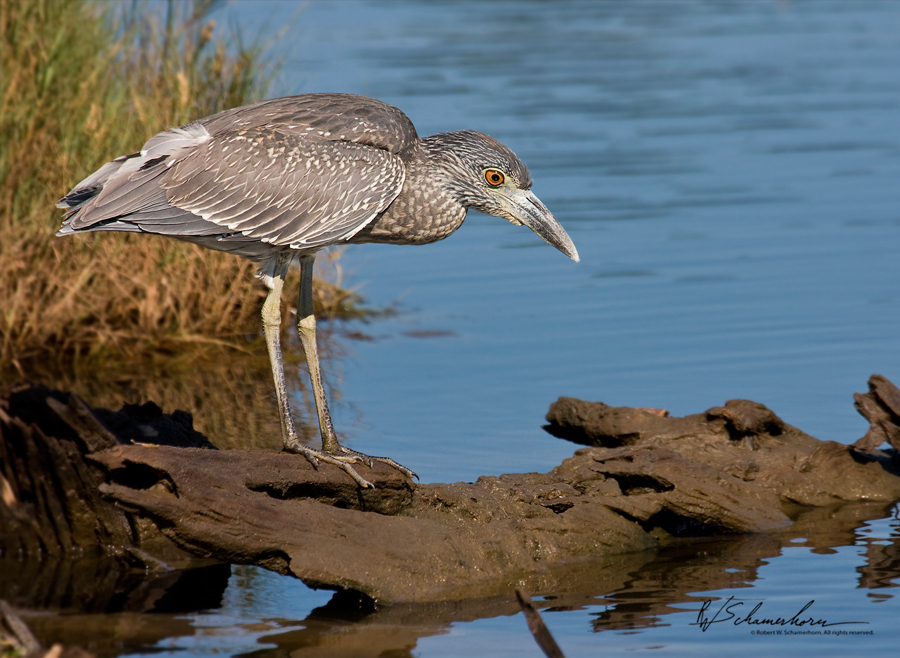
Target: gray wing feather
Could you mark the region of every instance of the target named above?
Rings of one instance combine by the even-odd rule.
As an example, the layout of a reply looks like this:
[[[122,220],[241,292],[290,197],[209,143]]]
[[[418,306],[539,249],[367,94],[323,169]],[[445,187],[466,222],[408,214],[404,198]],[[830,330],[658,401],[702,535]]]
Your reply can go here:
[[[323,93],[278,98],[222,112],[199,121],[214,135],[228,130],[278,127],[281,131],[290,132],[314,140],[344,141],[369,146],[398,155],[416,143],[418,139],[414,126],[407,116],[398,109],[385,103],[363,96]]]
[[[174,128],[160,133],[151,138],[144,146],[141,152],[117,158],[108,163],[76,185],[71,192],[58,203],[57,207],[69,209],[77,208],[100,207],[121,195],[121,187],[128,179],[133,177],[140,182],[145,176],[152,177],[156,174],[152,171],[141,176],[139,172],[143,172],[149,163],[163,159],[182,150],[188,149],[209,138],[209,134],[201,124],[195,122],[180,128]]]
[[[163,175],[160,182],[170,203],[222,228],[275,245],[299,248],[320,247],[350,237],[361,229],[390,204],[402,188],[404,172],[400,158],[386,151],[348,142],[306,140],[298,135],[271,130],[252,129],[218,135],[195,149]]]
[[[302,249],[318,248],[351,237],[367,225],[396,198],[404,182],[404,153],[416,147],[418,138],[410,120],[396,108],[365,97],[337,94],[313,94],[271,100],[230,110],[154,135],[139,153],[115,159],[81,182],[57,205],[68,210],[60,235],[83,230],[138,230],[185,238],[205,245],[246,254],[259,248],[249,246],[256,241]],[[212,243],[237,242],[234,249]]]

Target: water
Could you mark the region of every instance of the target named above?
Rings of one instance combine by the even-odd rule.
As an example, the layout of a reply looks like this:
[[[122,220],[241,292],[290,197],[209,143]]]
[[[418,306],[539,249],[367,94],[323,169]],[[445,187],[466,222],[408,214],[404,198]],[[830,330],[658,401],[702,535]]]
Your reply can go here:
[[[569,454],[571,447],[550,440],[540,428],[546,409],[560,394],[624,405],[667,408],[676,416],[698,412],[736,397],[766,403],[787,421],[822,439],[852,442],[868,428],[851,403],[872,372],[900,379],[897,327],[900,316],[900,203],[897,112],[900,101],[900,9],[889,3],[663,3],[313,3],[295,20],[284,48],[285,66],[274,93],[342,90],[374,96],[405,109],[421,134],[475,127],[509,144],[532,169],[536,192],[567,228],[583,259],[577,266],[522,228],[473,212],[461,230],[442,243],[418,248],[371,245],[348,248],[343,263],[371,304],[397,306],[398,318],[359,328],[376,340],[353,343],[335,382],[346,401],[336,409],[338,426],[355,448],[385,453],[413,466],[425,481],[471,480],[482,474],[547,469]],[[288,11],[277,3],[265,9],[232,8],[251,27],[280,25]]]
[[[876,371],[900,383],[900,257],[900,3],[884,2],[491,2],[344,2],[311,2],[296,16],[294,3],[228,4],[221,14],[250,34],[288,28],[275,46],[285,63],[271,95],[337,90],[376,97],[403,108],[422,134],[466,128],[487,132],[513,148],[532,170],[535,191],[567,229],[582,257],[577,266],[522,228],[472,212],[461,230],[443,243],[422,247],[362,246],[346,249],[342,267],[370,304],[398,310],[392,318],[337,327],[347,356],[331,361],[336,425],[351,447],[396,458],[430,481],[473,480],[483,474],[550,469],[574,450],[540,430],[547,408],[560,394],[619,405],[667,408],[674,416],[699,412],[735,397],[763,402],[788,422],[820,438],[852,443],[868,428],[852,406],[852,397]],[[636,556],[617,584],[584,583],[584,590],[538,601],[548,625],[569,657],[653,650],[658,655],[794,655],[799,649],[820,655],[889,654],[896,642],[897,526],[888,507],[843,520],[842,531],[820,537],[742,538],[672,555]],[[306,655],[539,655],[512,600],[387,609],[349,619],[320,612],[330,596],[262,570],[235,567],[219,608],[185,616],[155,616],[156,634],[125,640],[106,655]],[[812,599],[817,618],[868,622],[874,636],[754,636],[747,627],[719,624],[705,632],[693,625],[704,599],[719,605],[731,595],[778,614],[792,614]],[[351,340],[360,331],[374,340]]]

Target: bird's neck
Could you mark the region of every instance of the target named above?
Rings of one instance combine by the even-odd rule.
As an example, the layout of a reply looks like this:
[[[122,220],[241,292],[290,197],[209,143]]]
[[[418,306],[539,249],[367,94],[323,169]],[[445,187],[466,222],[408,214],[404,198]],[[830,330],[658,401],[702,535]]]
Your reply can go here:
[[[403,188],[392,204],[370,225],[356,236],[353,242],[379,242],[399,244],[424,244],[444,239],[460,227],[466,215],[466,209],[446,186],[442,176],[442,162],[433,149],[429,148],[431,137],[420,141],[417,148],[404,155],[405,177]]]

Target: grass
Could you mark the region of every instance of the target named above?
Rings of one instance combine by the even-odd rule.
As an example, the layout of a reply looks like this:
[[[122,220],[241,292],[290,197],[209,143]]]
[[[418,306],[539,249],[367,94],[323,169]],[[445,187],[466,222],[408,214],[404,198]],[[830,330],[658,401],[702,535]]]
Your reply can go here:
[[[211,20],[216,1],[100,3],[83,0],[0,0],[0,339],[0,372],[14,370],[21,376],[50,368],[76,372],[151,361],[155,367],[182,363],[195,355],[223,349],[260,353],[260,313],[266,289],[254,281],[255,265],[242,259],[156,236],[101,233],[55,238],[62,217],[54,204],[76,183],[114,157],[139,150],[148,137],[165,128],[262,98],[277,66],[267,57],[264,46],[246,43]],[[320,283],[316,287],[316,313],[334,316],[350,310],[357,299],[339,286]],[[340,272],[337,261],[319,258],[333,271]],[[285,332],[292,315],[283,313]]]

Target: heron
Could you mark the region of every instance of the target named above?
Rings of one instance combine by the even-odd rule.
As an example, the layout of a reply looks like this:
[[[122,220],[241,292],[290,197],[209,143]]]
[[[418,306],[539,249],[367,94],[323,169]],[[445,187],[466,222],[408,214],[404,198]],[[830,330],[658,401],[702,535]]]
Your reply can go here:
[[[258,275],[269,289],[262,310],[262,323],[273,375],[284,450],[305,456],[316,468],[321,461],[341,468],[362,488],[374,487],[354,470],[353,464],[383,461],[412,479],[415,473],[387,457],[373,457],[344,446],[337,439],[324,390],[318,357],[312,291],[315,255],[325,247],[355,243],[426,244],[446,238],[461,226],[468,210],[476,210],[528,228],[577,263],[578,253],[567,233],[533,192],[529,170],[510,149],[487,135],[473,131],[444,132],[420,139],[410,119],[399,109],[378,100],[350,94],[318,93],[272,99],[228,110],[155,134],[138,152],[116,158],[80,182],[56,206],[66,211],[58,236],[94,231],[119,231],[162,235],[251,259],[259,265]],[[283,369],[280,340],[281,296],[286,274],[296,257],[300,267],[298,331],[314,394],[322,445],[318,450],[301,443],[294,428]]]

